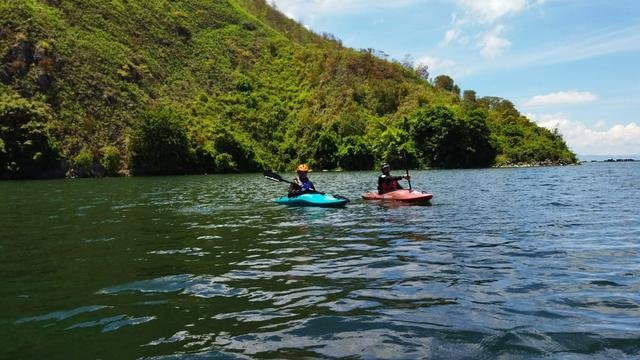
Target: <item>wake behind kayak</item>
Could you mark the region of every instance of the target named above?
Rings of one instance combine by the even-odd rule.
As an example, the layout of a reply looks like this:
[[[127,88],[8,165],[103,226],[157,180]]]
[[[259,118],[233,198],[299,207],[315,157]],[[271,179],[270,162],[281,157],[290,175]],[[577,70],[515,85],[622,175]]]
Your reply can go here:
[[[341,196],[335,196],[330,194],[316,193],[304,193],[299,195],[290,197],[286,196],[275,199],[275,202],[282,205],[295,206],[304,206],[327,207],[344,207],[349,201],[348,199]]]

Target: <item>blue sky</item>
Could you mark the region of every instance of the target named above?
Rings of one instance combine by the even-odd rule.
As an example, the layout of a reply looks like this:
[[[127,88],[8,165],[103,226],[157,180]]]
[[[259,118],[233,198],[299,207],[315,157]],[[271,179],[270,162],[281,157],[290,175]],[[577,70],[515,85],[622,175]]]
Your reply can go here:
[[[329,32],[340,38],[346,46],[354,48],[373,48],[384,52],[392,59],[403,60],[408,54],[418,63],[428,64],[432,78],[442,73],[452,76],[461,89],[475,90],[478,96],[500,96],[513,101],[521,112],[542,126],[559,129],[570,147],[580,155],[640,155],[640,3],[635,0],[310,0],[272,0],[279,10],[316,32]]]

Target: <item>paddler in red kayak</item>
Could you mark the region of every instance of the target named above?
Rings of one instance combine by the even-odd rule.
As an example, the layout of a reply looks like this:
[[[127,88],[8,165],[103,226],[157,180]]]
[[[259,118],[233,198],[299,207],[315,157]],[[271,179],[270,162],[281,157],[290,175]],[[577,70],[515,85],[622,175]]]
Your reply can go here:
[[[307,164],[299,164],[296,170],[297,175],[293,182],[289,187],[288,196],[293,197],[301,194],[305,192],[315,192],[316,190],[313,184],[309,179],[307,175],[309,168]]]
[[[393,191],[403,189],[397,181],[403,179],[410,180],[410,175],[400,176],[392,176],[390,173],[390,166],[388,163],[384,163],[381,168],[382,173],[378,179],[378,194],[381,195]]]

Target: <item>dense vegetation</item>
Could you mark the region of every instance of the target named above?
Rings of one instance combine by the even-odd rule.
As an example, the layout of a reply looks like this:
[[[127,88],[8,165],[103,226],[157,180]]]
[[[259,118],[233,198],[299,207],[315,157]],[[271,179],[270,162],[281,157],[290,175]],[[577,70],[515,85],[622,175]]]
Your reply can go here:
[[[0,178],[25,178],[63,176],[98,176],[132,172],[142,174],[203,173],[258,170],[262,168],[289,169],[302,160],[317,169],[373,169],[380,161],[398,162],[403,151],[415,167],[471,167],[525,163],[574,163],[575,155],[568,150],[559,133],[540,128],[521,115],[508,100],[496,98],[476,98],[475,92],[466,89],[462,95],[452,79],[443,75],[428,82],[428,72],[388,60],[372,49],[356,50],[346,48],[330,34],[313,34],[261,0],[40,0],[18,0],[0,3]]]

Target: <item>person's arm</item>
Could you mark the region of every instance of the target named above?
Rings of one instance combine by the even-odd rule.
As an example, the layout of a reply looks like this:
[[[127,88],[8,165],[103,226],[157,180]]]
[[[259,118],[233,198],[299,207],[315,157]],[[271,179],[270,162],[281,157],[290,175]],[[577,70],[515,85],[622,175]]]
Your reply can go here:
[[[297,195],[300,193],[302,188],[301,187],[298,183],[298,179],[297,178],[292,182],[291,183],[289,187],[288,194],[289,198],[290,197]]]

